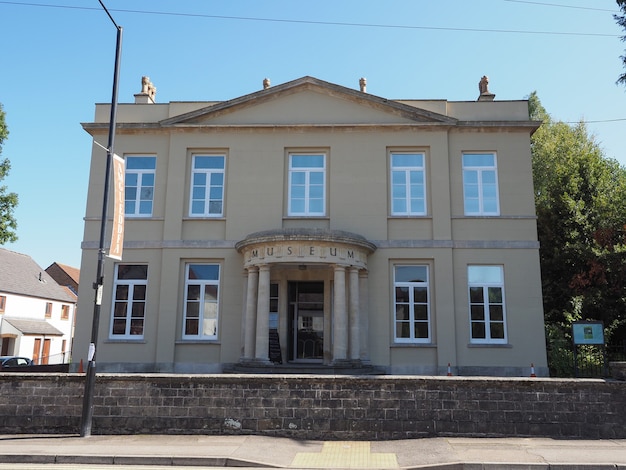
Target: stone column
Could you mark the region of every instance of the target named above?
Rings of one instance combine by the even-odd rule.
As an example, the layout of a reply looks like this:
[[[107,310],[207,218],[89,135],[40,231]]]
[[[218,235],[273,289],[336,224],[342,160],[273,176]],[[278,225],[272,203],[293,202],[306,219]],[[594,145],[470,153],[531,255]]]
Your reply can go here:
[[[334,304],[333,311],[333,361],[335,362],[347,359],[348,334],[347,327],[346,302],[345,266],[335,265],[334,270]]]
[[[257,310],[258,269],[255,265],[248,268],[248,279],[246,297],[246,305],[244,335],[244,359],[251,359],[255,357],[255,340],[256,332]]]
[[[256,314],[257,318],[256,329],[256,347],[255,360],[269,363],[269,317],[270,295],[270,265],[259,265],[258,293]]]
[[[360,286],[359,295],[360,301],[359,306],[360,334],[360,351],[359,358],[363,361],[369,361],[369,313],[368,272],[367,270],[361,270],[359,273],[359,282]]]
[[[360,329],[359,306],[359,269],[356,267],[350,267],[349,270],[349,359],[354,360],[359,360],[360,356]]]

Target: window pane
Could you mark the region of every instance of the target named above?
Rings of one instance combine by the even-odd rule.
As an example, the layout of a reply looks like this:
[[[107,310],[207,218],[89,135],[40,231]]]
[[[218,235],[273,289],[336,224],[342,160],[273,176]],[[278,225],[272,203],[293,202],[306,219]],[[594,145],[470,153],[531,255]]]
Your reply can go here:
[[[409,302],[409,287],[407,286],[403,286],[401,287],[397,287],[395,288],[396,296],[396,302]]]
[[[145,308],[145,304],[143,303],[133,303],[132,308],[131,317],[138,318],[143,318],[144,316]]]
[[[324,182],[324,174],[325,173],[316,171],[310,173],[310,184],[313,185],[322,185]]]
[[[411,171],[410,174],[410,183],[413,184],[423,184],[424,180],[424,173],[421,171]]]
[[[197,302],[189,302],[187,303],[186,316],[188,318],[199,318],[199,303]]]
[[[217,295],[218,289],[217,285],[205,285],[205,302],[210,301],[217,301]]]
[[[291,155],[291,168],[324,168],[324,155]]]
[[[468,266],[468,278],[470,283],[491,284],[501,284],[503,279],[501,266]]]
[[[216,173],[212,173],[210,177],[210,184],[212,185],[216,185],[223,186],[224,178],[224,174],[220,172]]]
[[[485,318],[484,310],[484,306],[482,305],[472,305],[471,308],[471,320],[476,321],[483,321]]]
[[[468,214],[474,214],[479,213],[479,203],[478,199],[470,199],[466,198],[465,201],[465,212]]]
[[[490,305],[489,309],[490,315],[490,320],[492,321],[496,321],[500,322],[504,320],[503,310],[503,306],[501,305]]]
[[[191,319],[187,318],[185,322],[185,330],[184,334],[187,335],[197,335],[199,330],[198,328],[199,324],[199,320],[197,319]]]
[[[392,182],[395,186],[395,184],[404,185],[406,181],[406,172],[404,171],[392,171]]]
[[[118,317],[116,318],[122,317],[126,318],[127,308],[127,302],[115,302],[114,309],[114,317]]]
[[[428,321],[428,309],[427,305],[414,305],[414,318],[417,322],[417,320],[422,321]]]
[[[428,338],[428,323],[424,322],[416,322],[415,325],[414,330],[415,334],[415,338]]]
[[[217,332],[217,321],[213,319],[208,320],[206,318],[203,323],[203,335],[206,336],[215,336]]]
[[[115,300],[127,300],[129,297],[129,286],[127,285],[118,285],[116,288]]]
[[[306,183],[306,173],[304,172],[292,172],[291,175],[291,180],[292,184],[303,185]]]
[[[422,199],[411,199],[411,212],[415,214],[421,213],[425,213],[425,209],[424,200]]]
[[[146,285],[135,285],[133,291],[133,300],[137,301],[138,300],[145,300],[146,298]]]
[[[485,324],[480,322],[476,322],[472,323],[472,338],[475,339],[485,339],[486,337]]]
[[[427,266],[396,266],[395,271],[395,282],[427,282]]]
[[[397,323],[396,324],[396,337],[399,338],[410,338],[410,323],[406,322],[399,322]]]
[[[147,265],[118,265],[118,272],[117,279],[127,279],[146,280],[148,267]]]
[[[496,214],[498,211],[497,204],[497,200],[485,199],[483,202],[483,208],[484,206],[483,212],[486,214]]]
[[[153,197],[153,193],[154,189],[153,187],[145,187],[145,186],[141,188],[140,197],[141,200],[149,200],[151,201]]]
[[[466,185],[471,184],[478,184],[478,173],[477,171],[469,170],[465,170],[463,173],[463,178],[464,182]]]
[[[194,186],[192,193],[192,198],[198,200],[203,200],[205,199],[206,191],[206,187],[204,186]]]
[[[493,167],[495,164],[495,156],[492,154],[463,154],[463,166],[480,167]]]
[[[304,200],[300,199],[292,199],[291,206],[291,212],[296,213],[304,213],[305,209],[304,202]]]
[[[406,199],[394,199],[393,202],[393,212],[397,214],[402,213],[406,213],[407,211]]]
[[[133,335],[143,335],[143,327],[144,323],[143,319],[132,319],[130,325],[130,334]]]
[[[224,169],[224,156],[195,156],[194,159],[194,169]]]
[[[211,214],[218,215],[222,213],[222,202],[220,201],[213,201],[209,202],[209,214]]]
[[[392,154],[392,167],[419,167],[423,166],[423,154]]]
[[[125,184],[128,191],[129,186],[130,187],[136,187],[138,182],[138,174],[136,173],[126,173],[125,178]]]
[[[113,335],[125,335],[126,322],[125,319],[114,319],[113,323],[112,332]]]
[[[397,321],[404,320],[409,320],[409,311],[408,306],[407,304],[403,304],[401,305],[396,305],[396,319]]]
[[[198,285],[189,285],[187,291],[187,299],[190,300],[200,300],[200,286]]]
[[[140,203],[140,208],[139,213],[142,214],[151,214],[152,212],[152,202],[150,201],[146,202],[146,201]]]
[[[194,173],[193,176],[193,185],[196,186],[202,186],[206,185],[207,179],[207,174],[205,173]]]
[[[309,195],[311,199],[321,199],[324,195],[324,190],[323,186],[317,185],[311,185],[310,187],[310,191]]]
[[[490,328],[490,334],[492,339],[504,339],[504,327],[503,323],[491,323]]]
[[[192,214],[204,214],[204,201],[193,201],[192,206]]]
[[[222,199],[222,195],[223,187],[221,186],[213,186],[210,188],[209,195],[210,199],[215,200],[220,200]]]
[[[156,157],[146,157],[130,156],[126,156],[126,169],[156,169]]]
[[[189,265],[189,273],[188,278],[190,279],[219,280],[219,265],[192,264],[193,265]]]
[[[489,287],[488,290],[488,294],[489,302],[492,303],[502,303],[502,289],[499,287]]]
[[[311,200],[309,204],[309,212],[313,214],[322,214],[324,213],[324,209],[323,200],[315,199],[317,200]]]
[[[428,301],[428,291],[426,287],[414,287],[413,291],[414,293],[414,302],[419,303],[427,303]]]
[[[470,287],[470,302],[473,303],[483,303],[484,301],[483,288],[481,287]]]

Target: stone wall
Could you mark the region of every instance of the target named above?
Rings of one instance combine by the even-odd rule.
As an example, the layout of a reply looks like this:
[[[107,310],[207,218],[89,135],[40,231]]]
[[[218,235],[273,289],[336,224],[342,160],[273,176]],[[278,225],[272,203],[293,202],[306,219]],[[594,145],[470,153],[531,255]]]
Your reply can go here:
[[[100,374],[96,380],[92,433],[97,434],[251,434],[308,439],[336,439],[367,440],[412,438],[442,436],[518,436],[597,439],[626,437],[626,382],[582,379],[570,380],[530,378],[424,377],[394,376],[366,377],[327,376],[231,375]],[[84,378],[82,374],[13,374],[0,374],[0,433],[79,433]]]

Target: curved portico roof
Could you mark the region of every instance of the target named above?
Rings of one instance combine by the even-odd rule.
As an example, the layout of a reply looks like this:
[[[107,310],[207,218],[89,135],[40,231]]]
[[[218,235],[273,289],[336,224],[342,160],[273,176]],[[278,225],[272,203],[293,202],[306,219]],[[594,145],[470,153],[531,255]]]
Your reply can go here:
[[[376,251],[376,245],[369,241],[364,237],[360,235],[345,231],[314,228],[289,228],[255,232],[250,234],[244,239],[234,244],[237,251],[241,252],[247,247],[258,244],[275,243],[297,241],[327,242],[334,243],[339,243],[358,247],[369,253]]]

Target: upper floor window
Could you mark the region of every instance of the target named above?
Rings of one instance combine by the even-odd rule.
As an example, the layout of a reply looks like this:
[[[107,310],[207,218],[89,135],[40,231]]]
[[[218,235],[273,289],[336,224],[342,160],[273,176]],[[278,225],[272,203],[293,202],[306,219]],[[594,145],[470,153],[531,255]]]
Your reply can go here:
[[[130,338],[139,339],[143,337],[146,308],[147,273],[148,265],[116,264],[113,294],[113,307],[110,338]]]
[[[126,156],[125,189],[125,215],[132,217],[151,217],[153,213],[153,205],[156,165],[156,156]]]
[[[191,189],[190,206],[190,217],[223,217],[223,208],[225,161],[225,156],[221,155],[194,155],[192,161]]]
[[[69,319],[69,312],[70,306],[65,304],[61,306],[61,318],[62,320],[66,320]]]
[[[326,213],[326,154],[289,154],[289,179],[288,216],[324,216]]]
[[[465,215],[499,215],[499,206],[497,174],[496,155],[492,153],[467,153],[462,155],[463,166],[464,203]]]
[[[51,318],[52,314],[52,308],[53,306],[51,302],[46,302],[45,309],[45,318]]]
[[[4,313],[5,312],[6,304],[6,296],[2,295],[1,297],[0,295],[0,313]]]
[[[470,334],[472,343],[506,343],[506,323],[504,289],[503,270],[502,266],[468,266],[469,305],[470,315]]]
[[[394,295],[395,327],[394,331],[395,341],[399,343],[430,343],[430,313],[428,267],[424,265],[397,265],[394,270]]]
[[[188,339],[217,339],[219,292],[220,265],[216,264],[188,264],[186,268],[185,287],[185,296],[183,338]]]
[[[392,215],[426,215],[425,174],[424,163],[425,157],[423,153],[394,153],[391,153],[391,197]]]

